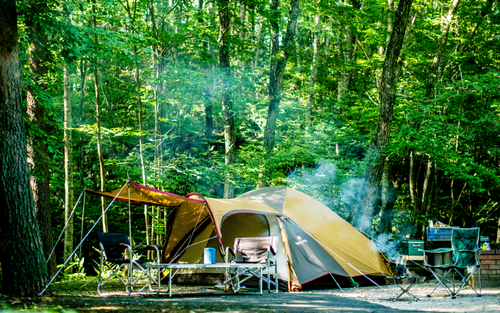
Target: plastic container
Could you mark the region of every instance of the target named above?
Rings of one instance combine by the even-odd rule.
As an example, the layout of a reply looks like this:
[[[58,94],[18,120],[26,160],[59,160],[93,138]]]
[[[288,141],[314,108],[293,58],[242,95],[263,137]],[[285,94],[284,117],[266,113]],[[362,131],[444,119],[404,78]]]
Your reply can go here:
[[[208,248],[204,248],[204,264],[215,264],[216,250],[217,249],[210,247],[206,247]]]

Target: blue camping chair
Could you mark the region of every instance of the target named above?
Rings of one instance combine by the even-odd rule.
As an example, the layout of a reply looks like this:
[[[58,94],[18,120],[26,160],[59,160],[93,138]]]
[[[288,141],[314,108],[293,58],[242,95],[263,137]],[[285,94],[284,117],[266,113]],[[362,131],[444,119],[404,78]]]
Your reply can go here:
[[[452,231],[451,248],[444,248],[432,250],[422,250],[424,253],[424,264],[437,280],[438,282],[428,297],[430,297],[437,287],[442,286],[453,299],[457,296],[464,286],[469,285],[476,293],[478,297],[481,297],[480,258],[479,260],[480,250],[479,245],[480,232],[479,228],[454,228]],[[438,265],[428,263],[427,257],[441,254],[450,253],[452,254],[450,263]],[[478,273],[478,280],[479,292],[468,282],[477,269]],[[455,286],[455,274],[458,274],[461,280],[461,285],[456,291]],[[437,270],[443,270],[443,275],[439,274]],[[447,276],[452,273],[451,281]],[[448,286],[451,282],[452,287]]]

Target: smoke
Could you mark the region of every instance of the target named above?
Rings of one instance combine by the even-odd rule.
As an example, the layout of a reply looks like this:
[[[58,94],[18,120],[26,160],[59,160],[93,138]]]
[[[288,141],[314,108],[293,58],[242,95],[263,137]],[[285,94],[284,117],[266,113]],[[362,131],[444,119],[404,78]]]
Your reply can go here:
[[[336,189],[337,169],[335,164],[327,162],[320,162],[316,168],[298,168],[288,174],[287,179],[287,185],[292,188],[300,190],[310,195],[319,200],[329,207],[334,207],[338,197]]]
[[[377,237],[375,230],[375,226],[378,222],[380,218],[378,211],[374,210],[374,201],[370,198],[370,183],[364,178],[357,177],[351,178],[348,177],[350,171],[341,170],[333,162],[321,162],[314,168],[306,168],[300,167],[289,173],[287,177],[287,186],[300,190],[312,196],[325,204],[363,233],[380,244],[379,250],[387,254],[389,258],[393,257],[397,248],[396,243],[415,232],[414,226],[411,226],[411,219],[409,215],[403,211],[397,209],[393,210],[393,214],[389,217],[392,221],[392,232],[387,234],[383,234]]]

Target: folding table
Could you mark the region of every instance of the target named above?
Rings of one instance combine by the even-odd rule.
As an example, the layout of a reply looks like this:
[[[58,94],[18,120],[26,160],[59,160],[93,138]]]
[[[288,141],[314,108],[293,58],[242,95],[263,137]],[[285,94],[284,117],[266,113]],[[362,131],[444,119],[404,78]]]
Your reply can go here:
[[[147,264],[146,267],[151,270],[152,269],[158,269],[158,288],[155,292],[161,292],[161,277],[160,277],[162,270],[167,269],[169,270],[168,279],[168,288],[169,296],[172,297],[172,278],[182,269],[189,269],[187,268],[196,269],[219,269],[236,270],[239,268],[246,268],[250,267],[256,269],[260,271],[260,278],[259,283],[260,295],[262,295],[262,286],[263,282],[262,277],[262,270],[268,267],[266,263],[249,263],[245,264],[233,263],[216,263],[212,264],[194,263],[195,264],[187,263],[172,263],[170,264]]]

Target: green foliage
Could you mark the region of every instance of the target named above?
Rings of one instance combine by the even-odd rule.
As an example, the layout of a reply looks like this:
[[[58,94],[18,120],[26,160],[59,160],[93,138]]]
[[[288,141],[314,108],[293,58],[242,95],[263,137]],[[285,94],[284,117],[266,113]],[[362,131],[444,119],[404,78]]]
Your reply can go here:
[[[35,93],[44,103],[49,131],[44,133],[27,123],[27,131],[47,143],[54,233],[58,234],[64,226],[63,80],[63,63],[68,62],[70,68],[73,111],[73,148],[75,198],[83,188],[100,190],[99,164],[97,154],[95,79],[97,74],[101,101],[101,131],[107,190],[121,187],[127,179],[143,183],[138,136],[144,139],[143,150],[147,185],[181,195],[197,192],[208,197],[222,197],[225,177],[234,182],[236,195],[255,189],[258,183],[264,181],[270,186],[286,185],[312,195],[350,221],[355,217],[367,185],[368,174],[374,158],[371,146],[380,112],[379,87],[387,43],[389,12],[384,2],[371,0],[344,4],[330,1],[301,3],[299,34],[287,66],[277,121],[275,149],[269,154],[264,153],[262,144],[269,103],[270,21],[278,12],[271,12],[267,1],[245,1],[247,14],[242,21],[239,17],[241,3],[232,3],[230,94],[235,117],[237,158],[234,164],[225,165],[224,123],[221,105],[221,73],[218,69],[219,24],[216,3],[205,2],[200,10],[197,3],[179,2],[173,8],[165,1],[137,2],[137,7],[126,10],[126,2],[106,0],[94,2],[49,2],[50,12],[38,17],[49,35],[43,49],[47,54],[46,88],[36,88]],[[393,117],[390,142],[383,152],[391,166],[391,177],[398,189],[392,218],[394,234],[421,233],[428,219],[439,219],[458,226],[480,225],[484,234],[494,238],[500,213],[498,209],[500,112],[498,88],[500,84],[498,15],[488,0],[475,0],[460,4],[452,24],[435,84],[429,88],[429,72],[442,32],[442,14],[448,10],[444,4],[416,1],[413,6],[412,21],[400,60],[399,83]],[[28,37],[29,1],[19,4],[20,45],[23,81],[30,86],[36,78],[29,71],[28,50],[34,39]],[[306,106],[311,71],[316,14],[321,15],[320,57],[312,107]],[[101,214],[99,199],[87,199],[85,212],[76,211],[75,238],[86,232]],[[128,206],[120,202],[108,211],[110,231],[128,231]],[[434,162],[430,209],[420,206],[428,161]],[[143,208],[134,207],[131,213],[138,242],[146,238]],[[418,199],[411,199],[409,178],[411,152],[414,157]],[[163,237],[165,216],[149,209],[155,231]],[[338,99],[339,80],[344,71],[350,73],[350,85],[344,98]],[[140,75],[139,93],[142,106],[143,130],[139,132],[137,90],[135,72],[138,67]],[[285,1],[280,6],[280,30],[285,30],[289,6]],[[82,246],[86,256],[95,258],[94,238]],[[212,108],[213,134],[206,134],[208,108]],[[348,29],[353,31],[355,42],[350,46],[345,40]],[[310,112],[310,125],[306,125],[306,114]],[[345,57],[351,48],[352,58]]]

